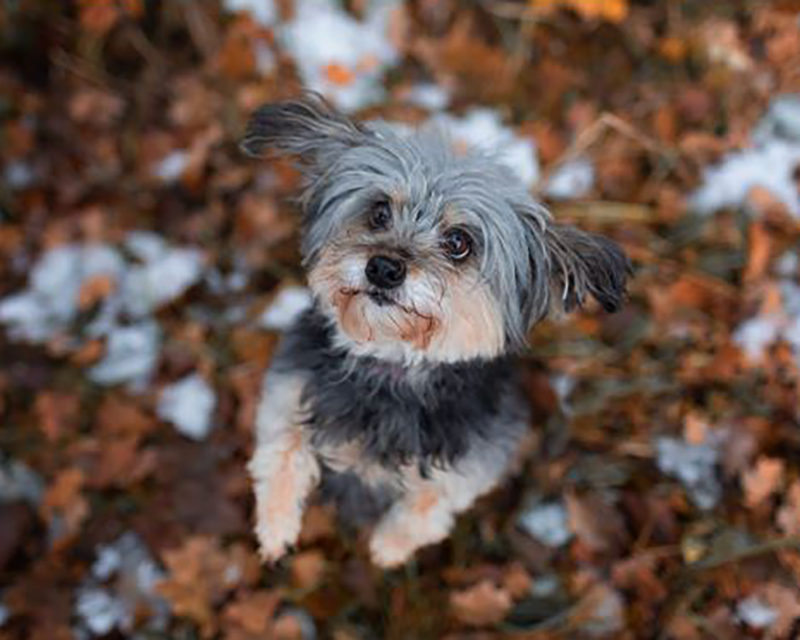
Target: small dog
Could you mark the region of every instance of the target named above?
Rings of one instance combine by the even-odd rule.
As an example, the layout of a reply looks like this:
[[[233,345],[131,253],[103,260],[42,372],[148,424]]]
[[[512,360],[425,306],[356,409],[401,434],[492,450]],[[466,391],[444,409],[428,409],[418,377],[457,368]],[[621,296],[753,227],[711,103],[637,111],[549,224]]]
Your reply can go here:
[[[590,294],[608,311],[616,311],[623,302],[630,263],[614,242],[554,222],[510,170],[481,152],[457,152],[444,133],[432,125],[406,135],[386,123],[357,124],[313,93],[294,100],[260,107],[250,120],[240,147],[249,155],[261,158],[267,150],[297,157],[304,169],[302,253],[315,303],[282,339],[266,378],[257,418],[256,450],[249,464],[256,498],[256,531],[264,560],[278,560],[298,538],[306,499],[324,477],[361,484],[361,495],[379,496],[383,510],[369,538],[372,561],[387,568],[406,562],[417,549],[445,539],[457,516],[500,481],[513,463],[529,421],[527,405],[518,381],[513,357],[524,345],[529,329],[555,307],[570,311]]]

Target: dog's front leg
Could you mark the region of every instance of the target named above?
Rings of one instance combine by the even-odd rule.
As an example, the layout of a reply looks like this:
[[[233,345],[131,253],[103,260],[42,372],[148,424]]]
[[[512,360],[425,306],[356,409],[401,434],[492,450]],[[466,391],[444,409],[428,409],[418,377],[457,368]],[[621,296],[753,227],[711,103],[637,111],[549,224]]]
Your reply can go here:
[[[423,477],[414,469],[409,470],[404,477],[405,493],[389,510],[379,522],[370,540],[370,550],[373,561],[382,567],[392,567],[406,562],[417,549],[440,541],[446,538],[452,528],[456,515],[468,509],[477,498],[491,490],[501,478],[505,470],[507,459],[505,455],[474,456],[455,468],[448,470],[433,470],[429,477]]]
[[[308,442],[307,433],[302,424],[301,403],[303,378],[295,375],[269,373],[266,378],[256,420],[256,447],[248,467],[254,484],[256,531],[260,546],[260,554],[264,560],[274,561],[281,557],[299,536],[306,498],[319,481],[320,473],[318,461]]]

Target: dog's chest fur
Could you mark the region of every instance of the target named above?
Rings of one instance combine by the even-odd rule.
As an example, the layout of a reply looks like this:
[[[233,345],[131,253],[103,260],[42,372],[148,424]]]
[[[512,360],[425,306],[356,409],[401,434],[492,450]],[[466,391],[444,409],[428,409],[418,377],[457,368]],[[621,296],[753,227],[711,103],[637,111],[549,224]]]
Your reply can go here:
[[[303,396],[306,425],[311,431],[312,444],[321,452],[357,447],[364,461],[391,468],[417,463],[423,470],[431,465],[453,465],[481,441],[496,443],[512,425],[515,429],[520,421],[521,407],[514,365],[510,358],[407,367],[368,357],[354,357],[333,344],[333,330],[328,321],[313,308],[304,314],[286,337],[276,358],[275,368],[302,374],[306,381]]]

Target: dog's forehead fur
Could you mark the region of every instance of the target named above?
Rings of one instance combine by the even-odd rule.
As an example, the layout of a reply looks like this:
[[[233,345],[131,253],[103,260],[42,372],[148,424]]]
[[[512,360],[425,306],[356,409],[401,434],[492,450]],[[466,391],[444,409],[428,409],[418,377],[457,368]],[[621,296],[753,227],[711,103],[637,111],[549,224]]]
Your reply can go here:
[[[440,252],[432,252],[446,229],[456,226],[468,229],[476,240],[480,275],[491,287],[504,314],[510,339],[521,340],[530,322],[546,312],[549,294],[547,279],[549,264],[544,235],[550,214],[533,200],[511,170],[487,154],[474,150],[459,151],[441,128],[431,125],[414,132],[405,132],[382,123],[375,123],[370,126],[362,144],[342,150],[323,171],[312,179],[305,194],[306,228],[303,249],[309,266],[321,249],[339,241],[352,243],[352,228],[362,225],[371,204],[384,199],[391,203],[394,216],[392,231],[380,237],[381,242],[394,242],[398,248],[413,256],[429,254],[432,260],[441,259]]]

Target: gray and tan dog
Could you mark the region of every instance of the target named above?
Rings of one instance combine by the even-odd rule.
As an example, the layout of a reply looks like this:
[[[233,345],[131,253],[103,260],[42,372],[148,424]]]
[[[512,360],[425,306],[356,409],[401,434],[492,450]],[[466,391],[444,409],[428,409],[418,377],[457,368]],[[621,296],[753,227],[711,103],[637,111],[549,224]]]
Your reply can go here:
[[[322,479],[355,479],[364,495],[381,496],[385,506],[369,539],[372,559],[381,566],[404,563],[418,549],[446,538],[457,515],[504,478],[528,426],[527,406],[518,384],[514,359],[531,327],[555,307],[569,311],[591,294],[609,312],[621,307],[630,263],[613,242],[554,222],[509,170],[480,152],[456,153],[444,133],[431,126],[406,135],[385,124],[356,124],[313,93],[299,99],[261,107],[251,118],[241,146],[248,155],[261,156],[269,150],[298,157],[306,173],[302,252],[315,302],[282,340],[265,380],[257,421],[256,448],[249,466],[255,487],[257,533],[263,559],[276,560],[298,539],[305,502]]]

